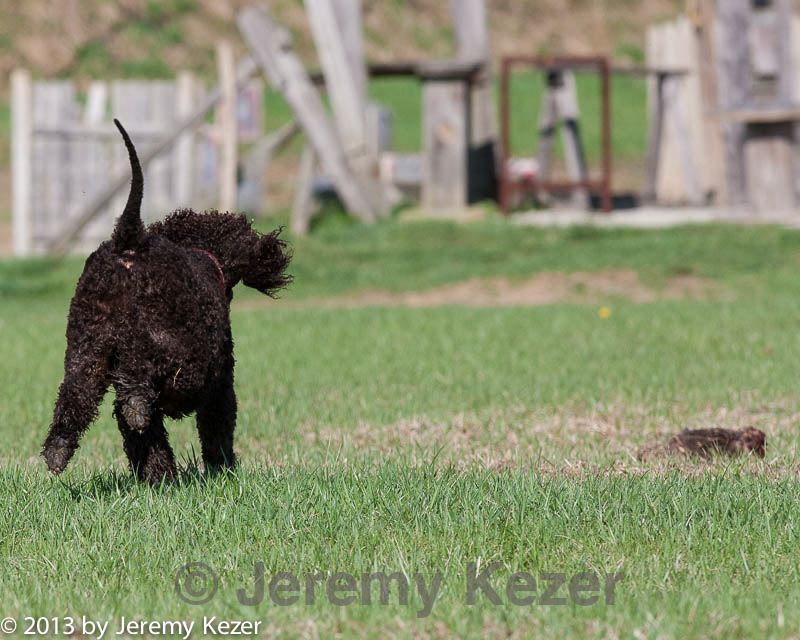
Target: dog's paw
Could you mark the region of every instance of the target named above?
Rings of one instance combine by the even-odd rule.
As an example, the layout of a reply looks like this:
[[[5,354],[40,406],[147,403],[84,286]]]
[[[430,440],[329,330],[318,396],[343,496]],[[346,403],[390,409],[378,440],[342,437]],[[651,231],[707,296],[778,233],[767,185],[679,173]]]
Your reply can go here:
[[[63,472],[75,452],[76,447],[63,438],[56,438],[51,441],[46,442],[42,452],[42,455],[49,469],[53,474],[57,475]]]
[[[126,400],[122,407],[122,414],[126,422],[130,428],[136,431],[141,432],[145,431],[149,425],[150,419],[150,406],[148,402],[140,396],[132,396]]]

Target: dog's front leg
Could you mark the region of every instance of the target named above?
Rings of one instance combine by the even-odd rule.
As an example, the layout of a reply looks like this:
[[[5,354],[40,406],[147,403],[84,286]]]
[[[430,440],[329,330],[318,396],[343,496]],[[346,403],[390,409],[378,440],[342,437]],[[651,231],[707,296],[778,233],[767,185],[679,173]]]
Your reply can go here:
[[[98,408],[107,387],[106,374],[106,364],[104,359],[87,352],[72,354],[68,351],[65,367],[65,376],[61,384],[55,406],[53,420],[42,450],[42,454],[50,471],[58,475],[63,471],[78,447],[80,438],[97,415]]]

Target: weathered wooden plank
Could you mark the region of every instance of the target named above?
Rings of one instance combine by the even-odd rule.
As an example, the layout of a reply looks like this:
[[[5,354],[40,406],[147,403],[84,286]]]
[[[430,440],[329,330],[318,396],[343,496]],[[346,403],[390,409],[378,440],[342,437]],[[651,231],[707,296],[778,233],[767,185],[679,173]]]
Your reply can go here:
[[[363,57],[363,39],[361,25],[361,0],[306,0],[307,11],[324,76],[327,93],[330,97],[335,121],[349,165],[359,176],[364,187],[369,190],[368,197],[375,206],[377,215],[387,215],[389,210],[380,186],[375,180],[378,158],[369,153],[370,148],[375,146],[367,140],[366,112],[367,108],[366,89],[366,67]]]
[[[175,207],[173,182],[174,180],[175,148],[164,154],[153,162],[149,168],[149,178],[146,178],[150,193],[149,207],[146,211],[146,222],[150,222],[163,217]],[[148,121],[156,128],[161,129],[161,137],[169,133],[177,117],[176,111],[177,97],[176,85],[174,81],[148,81],[149,101]]]
[[[362,0],[331,0],[338,29],[345,52],[355,89],[361,104],[367,104],[367,71],[364,52],[363,35]]]
[[[237,93],[235,79],[235,65],[233,48],[231,42],[222,41],[217,44],[216,50],[219,84],[221,91],[221,98],[217,111],[217,131],[219,135],[220,156],[219,177],[219,210],[224,211],[231,211],[235,209],[237,197],[237,131],[236,108]]]
[[[751,87],[749,63],[746,48],[740,45],[747,40],[747,16],[750,10],[750,0],[727,0],[716,5],[716,19],[713,31],[713,39],[716,58],[720,110],[724,112],[747,108]],[[743,149],[745,128],[743,124],[730,121],[723,122],[726,177],[729,203],[734,206],[747,204],[746,176]]]
[[[464,82],[457,80],[427,80],[423,89],[423,169],[422,206],[432,213],[441,212],[445,213],[464,208],[467,203],[467,90]]]
[[[360,0],[352,0],[334,4],[334,0],[305,0],[307,14],[318,53],[319,60],[325,77],[327,92],[330,98],[336,124],[344,145],[345,152],[350,158],[366,155],[365,114],[366,105],[363,81],[359,79],[366,72],[357,70],[355,66],[364,66],[363,60],[356,61],[349,55],[339,23],[344,24],[353,19],[356,13],[360,13]],[[341,18],[337,18],[337,12],[341,12]]]
[[[192,207],[193,178],[195,169],[194,162],[194,137],[193,133],[186,131],[179,137],[176,144],[175,155],[174,207]],[[177,77],[176,88],[176,102],[177,118],[182,119],[190,115],[195,98],[195,78],[190,72],[180,72]]]
[[[715,19],[714,0],[699,0],[695,26],[695,33],[697,57],[697,69],[703,120],[704,157],[707,168],[706,174],[708,190],[717,205],[724,205],[728,204],[727,185],[725,177],[725,157],[722,124],[719,103],[718,86],[715,63],[716,53],[713,40],[712,30]]]
[[[108,177],[110,145],[103,138],[89,135],[67,139],[76,149],[75,153],[77,169],[79,173],[79,202],[84,202],[93,196]],[[90,130],[100,125],[106,120],[109,100],[109,88],[107,82],[98,81],[92,82],[88,90],[82,123],[78,129]],[[90,250],[109,235],[113,222],[110,216],[100,216],[87,226],[81,238],[81,249]]]
[[[472,118],[470,143],[477,146],[488,142],[495,143],[497,136],[497,121],[489,63],[490,59],[490,44],[485,0],[450,0],[450,12],[452,17],[458,58],[463,60],[478,61],[483,65],[472,85]]]
[[[239,28],[271,84],[280,90],[292,109],[319,157],[324,170],[331,178],[347,209],[358,218],[367,222],[375,220],[383,205],[374,198],[375,191],[358,176],[348,164],[341,140],[328,119],[320,97],[310,81],[301,63],[292,50],[291,38],[287,30],[275,23],[263,7],[250,6],[243,9],[238,16]]]
[[[28,256],[32,251],[32,180],[33,174],[32,159],[33,145],[32,132],[33,128],[32,115],[32,82],[28,70],[18,69],[11,73],[11,124],[12,146],[11,156],[12,168],[12,217],[13,251],[16,256]]]
[[[33,182],[36,186],[33,208],[34,216],[33,233],[35,249],[41,246],[41,240],[48,238],[69,214],[65,206],[70,200],[72,194],[70,149],[67,141],[60,138],[43,138],[34,136],[33,157]],[[49,80],[35,82],[33,86],[33,98],[32,109],[34,121],[34,130],[40,126],[57,126],[67,123],[74,123],[78,120],[74,86],[69,81]]]
[[[744,149],[747,183],[748,199],[756,212],[788,212],[796,207],[794,181],[795,177],[793,167],[795,151],[793,147],[793,125],[785,123],[765,123],[748,125]]]
[[[683,75],[670,75],[663,79],[662,93],[663,125],[661,132],[656,185],[657,200],[664,202],[701,204],[705,199],[704,194],[712,190],[703,163],[696,160],[704,157],[704,127],[703,110],[697,65],[696,40],[692,25],[685,16],[676,20],[659,25],[653,29],[648,45],[648,66],[670,69],[688,69],[690,73]],[[651,80],[650,96],[652,100],[656,98]]]

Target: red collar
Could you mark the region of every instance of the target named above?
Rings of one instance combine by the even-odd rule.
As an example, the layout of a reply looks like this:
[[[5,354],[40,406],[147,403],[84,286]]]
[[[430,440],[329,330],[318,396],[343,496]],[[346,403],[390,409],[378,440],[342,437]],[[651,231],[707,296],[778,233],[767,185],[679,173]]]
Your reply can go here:
[[[221,266],[218,260],[214,254],[204,249],[198,248],[192,248],[191,250],[196,252],[201,253],[209,257],[214,265],[218,275],[220,287],[224,293],[226,290],[224,274]]]

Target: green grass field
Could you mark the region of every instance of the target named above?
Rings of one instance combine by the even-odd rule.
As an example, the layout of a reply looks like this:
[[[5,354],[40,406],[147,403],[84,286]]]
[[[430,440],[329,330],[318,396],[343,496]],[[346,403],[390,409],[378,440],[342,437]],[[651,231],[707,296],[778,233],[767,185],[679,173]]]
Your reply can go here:
[[[688,227],[663,232],[529,229],[491,220],[469,225],[385,222],[369,227],[328,222],[308,238],[295,241],[294,285],[277,304],[241,289],[234,304],[240,469],[229,476],[204,478],[194,464],[198,448],[191,419],[170,425],[171,439],[186,469],[179,483],[154,489],[131,482],[108,399],[69,470],[59,479],[48,476],[38,454],[61,375],[66,311],[81,260],[56,266],[36,261],[0,262],[0,479],[4,516],[0,522],[0,618],[31,616],[86,616],[118,627],[120,618],[202,621],[203,616],[262,621],[260,632],[269,637],[490,637],[791,638],[800,629],[798,439],[797,371],[800,348],[800,233],[776,228]],[[366,290],[390,294],[444,287],[476,278],[504,278],[521,286],[533,275],[579,272],[601,282],[612,274],[635,272],[640,293],[576,287],[559,301],[537,306],[334,306],[330,298],[354,300]],[[314,603],[243,605],[236,589],[252,590],[253,562],[264,562],[266,574],[398,572],[443,580],[429,617],[417,618],[424,602],[412,584],[408,606],[400,606],[395,588],[385,604],[336,606],[318,586]],[[766,460],[637,463],[636,447],[683,427],[712,425],[730,427],[756,426],[769,434]],[[547,572],[570,575],[623,573],[611,602],[579,606],[562,587],[563,605],[512,605],[502,586],[514,571],[538,577],[537,595],[542,596]],[[219,576],[219,591],[207,605],[189,605],[175,594],[175,572],[187,562],[207,562]],[[502,604],[481,594],[473,605],[465,601],[467,564],[501,563],[492,580]],[[674,294],[675,281],[702,283],[701,293]]]

